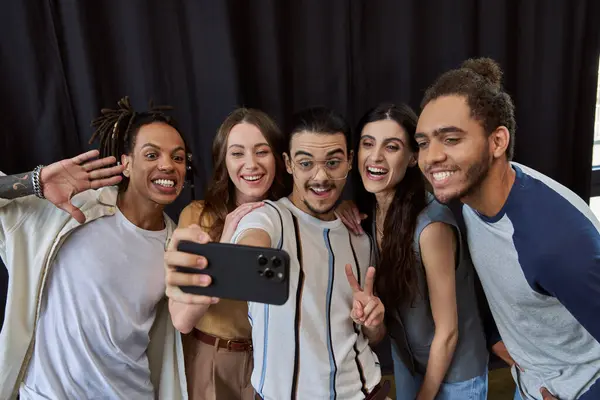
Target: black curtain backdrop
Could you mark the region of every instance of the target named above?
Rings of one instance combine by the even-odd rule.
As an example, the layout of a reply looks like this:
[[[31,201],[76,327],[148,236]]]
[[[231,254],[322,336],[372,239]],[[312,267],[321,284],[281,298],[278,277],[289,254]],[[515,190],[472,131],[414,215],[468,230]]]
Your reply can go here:
[[[171,105],[194,154],[197,172],[195,196],[200,199],[212,171],[210,146],[218,125],[232,109],[241,105],[263,109],[283,125],[294,110],[314,104],[327,105],[345,114],[353,124],[367,108],[381,101],[407,102],[417,110],[424,91],[442,71],[456,67],[467,57],[488,56],[499,61],[505,72],[505,85],[517,105],[516,159],[558,180],[587,200],[590,184],[593,131],[600,36],[600,2],[596,0],[386,0],[224,1],[202,0],[28,0],[18,1],[2,0],[0,16],[0,170],[8,174],[31,170],[39,163],[47,164],[94,147],[87,144],[92,132],[90,122],[102,107],[114,107],[118,98],[129,94],[136,108],[145,108],[150,97],[158,103]],[[168,212],[176,218],[179,211],[192,197],[188,190]]]

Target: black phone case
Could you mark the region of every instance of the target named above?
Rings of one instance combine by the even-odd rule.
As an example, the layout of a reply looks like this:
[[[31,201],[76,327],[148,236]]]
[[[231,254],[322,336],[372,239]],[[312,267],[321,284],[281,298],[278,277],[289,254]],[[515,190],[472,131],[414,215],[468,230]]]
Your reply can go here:
[[[179,251],[200,255],[207,259],[209,265],[203,270],[185,267],[177,267],[177,271],[189,273],[202,273],[210,275],[212,279],[211,285],[207,287],[189,286],[182,286],[181,290],[188,293],[230,299],[277,305],[282,305],[287,301],[289,294],[289,269],[290,259],[288,254],[284,250],[222,243],[213,243],[201,244],[185,241],[181,241],[178,246]]]

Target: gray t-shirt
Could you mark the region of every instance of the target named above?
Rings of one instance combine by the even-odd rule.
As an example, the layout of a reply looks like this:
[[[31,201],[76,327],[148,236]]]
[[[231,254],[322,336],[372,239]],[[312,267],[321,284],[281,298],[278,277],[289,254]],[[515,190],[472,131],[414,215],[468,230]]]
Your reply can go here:
[[[560,399],[600,400],[600,223],[585,202],[570,190],[538,172],[521,164],[511,163],[517,176],[502,210],[496,216],[488,217],[465,205],[462,211],[467,230],[470,252],[500,335],[512,357],[523,370],[512,367],[512,373],[524,399],[542,399],[538,389],[543,386]]]
[[[466,244],[453,215],[449,208],[439,203],[429,194],[428,204],[418,217],[414,238],[414,249],[417,255],[417,263],[416,268],[419,286],[419,292],[412,306],[395,310],[389,331],[399,348],[403,359],[410,369],[423,374],[426,370],[431,345],[435,332],[435,327],[430,305],[424,267],[421,258],[419,240],[422,232],[430,223],[443,222],[455,228],[458,243],[457,266],[455,271],[458,320],[458,341],[451,364],[444,379],[445,382],[461,382],[484,374],[487,368],[488,354],[483,327],[478,308],[474,283],[474,271]]]
[[[148,231],[137,228],[118,211],[115,215],[104,217],[84,225],[68,237],[50,268],[37,327],[34,350],[24,382],[20,389],[20,399],[152,399],[154,394],[146,352],[149,342],[149,332],[155,318],[155,307],[164,294],[165,287],[163,260],[167,231]]]

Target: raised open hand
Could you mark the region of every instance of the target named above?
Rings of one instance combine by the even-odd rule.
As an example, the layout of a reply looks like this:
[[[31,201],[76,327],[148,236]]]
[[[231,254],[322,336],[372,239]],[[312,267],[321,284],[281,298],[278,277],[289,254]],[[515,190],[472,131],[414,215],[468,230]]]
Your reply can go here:
[[[116,162],[115,157],[108,157],[100,159],[95,159],[100,154],[96,149],[72,158],[56,162],[43,168],[40,173],[40,180],[44,197],[59,208],[67,212],[80,223],[85,223],[85,215],[71,203],[72,196],[89,189],[97,189],[106,186],[114,185],[120,182],[122,178],[120,175],[125,166],[120,165],[108,167]]]
[[[353,307],[351,313],[351,317],[354,322],[359,325],[363,325],[368,328],[376,328],[383,322],[385,311],[384,305],[378,297],[373,294],[374,281],[375,277],[375,268],[371,266],[368,268],[365,279],[364,288],[361,288],[354,274],[350,264],[346,264],[345,269],[348,281],[353,291]]]

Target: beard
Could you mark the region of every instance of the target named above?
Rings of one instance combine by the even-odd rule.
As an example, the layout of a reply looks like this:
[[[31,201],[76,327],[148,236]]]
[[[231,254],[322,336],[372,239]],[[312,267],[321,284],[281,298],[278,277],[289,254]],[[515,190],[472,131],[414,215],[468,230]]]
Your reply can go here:
[[[303,203],[307,208],[309,210],[316,215],[322,215],[327,214],[331,212],[337,207],[340,202],[340,199],[337,199],[332,206],[324,210],[319,210],[315,208],[305,199],[303,199]]]
[[[454,193],[440,195],[436,194],[434,189],[434,195],[437,201],[443,204],[447,204],[455,200],[461,199],[476,193],[487,176],[490,168],[490,163],[491,155],[486,151],[481,153],[481,157],[474,163],[469,166],[465,174],[465,185]]]
[[[324,215],[329,213],[333,211],[337,206],[340,202],[340,195],[333,203],[331,206],[324,209],[319,209],[314,205],[309,202],[305,196],[302,200],[304,204],[309,211],[315,215]],[[337,186],[331,182],[327,181],[319,184],[311,184],[307,182],[304,187],[306,192],[310,191],[311,188],[326,188],[332,190],[336,190]]]

